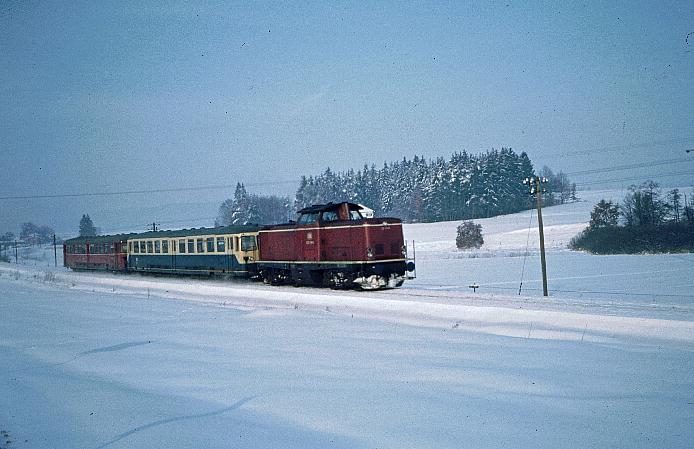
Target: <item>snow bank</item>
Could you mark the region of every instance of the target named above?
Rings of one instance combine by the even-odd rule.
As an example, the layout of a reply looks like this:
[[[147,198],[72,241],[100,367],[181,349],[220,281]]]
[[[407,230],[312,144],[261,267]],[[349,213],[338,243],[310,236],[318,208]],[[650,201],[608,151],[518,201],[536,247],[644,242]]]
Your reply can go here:
[[[97,273],[46,272],[27,267],[11,267],[1,264],[0,272],[4,276],[41,282],[49,288],[69,288],[84,291],[123,293],[190,301],[253,311],[278,310],[299,310],[334,314],[417,326],[455,329],[460,328],[490,334],[525,338],[604,341],[615,338],[654,338],[687,342],[694,342],[694,321],[608,315],[599,313],[578,313],[543,309],[542,305],[535,304],[533,310],[528,310],[528,298],[502,296],[477,306],[480,297],[458,292],[430,292],[398,290],[379,292],[337,292],[321,289],[282,287],[271,287],[244,282],[209,281],[197,279],[144,277],[137,275],[116,275]]]

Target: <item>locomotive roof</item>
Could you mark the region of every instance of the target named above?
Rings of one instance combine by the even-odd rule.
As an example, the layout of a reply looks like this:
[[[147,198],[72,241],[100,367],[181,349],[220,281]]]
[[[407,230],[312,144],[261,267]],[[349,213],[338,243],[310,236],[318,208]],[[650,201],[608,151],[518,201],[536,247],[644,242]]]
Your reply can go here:
[[[298,211],[299,214],[316,213],[328,211],[336,210],[344,204],[347,204],[350,210],[358,210],[363,207],[354,203],[345,202],[335,203],[331,202],[326,204],[313,205],[302,209]]]
[[[257,231],[260,227],[256,225],[233,225],[229,226],[206,228],[198,228],[174,230],[153,231],[149,231],[141,233],[136,233],[109,235],[91,236],[81,236],[63,241],[67,244],[94,243],[106,243],[116,241],[124,241],[130,239],[144,239],[209,235],[235,234],[240,233]]]

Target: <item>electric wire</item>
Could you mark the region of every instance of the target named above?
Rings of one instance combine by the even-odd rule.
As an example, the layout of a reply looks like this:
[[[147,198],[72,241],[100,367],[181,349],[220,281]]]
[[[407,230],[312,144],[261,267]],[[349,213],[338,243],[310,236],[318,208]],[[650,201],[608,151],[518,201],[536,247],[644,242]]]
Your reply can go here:
[[[138,195],[158,193],[169,193],[232,189],[236,187],[236,184],[221,184],[217,185],[148,189],[74,193],[0,196],[0,201],[15,200],[44,199],[120,196],[125,195]],[[567,175],[578,176],[626,170],[681,163],[694,162],[693,158],[678,158],[672,159],[592,169],[569,172],[563,172]],[[639,144],[585,150],[542,156],[548,158],[556,156],[566,156],[590,154],[595,152],[618,151],[625,151],[629,149],[694,141],[694,137],[685,137],[687,138],[647,142]],[[298,180],[280,180],[274,181],[247,183],[244,185],[253,187],[298,184]],[[685,175],[692,174],[688,172],[681,172],[661,175],[657,177]],[[608,180],[613,183],[619,180]],[[608,181],[596,181],[606,183]]]
[[[236,184],[225,184],[223,185],[216,185],[187,187],[156,189],[128,190],[121,191],[76,193],[62,194],[27,195],[7,196],[1,196],[0,200],[46,199],[66,198],[87,197],[100,197],[109,196],[130,195],[160,193],[167,193],[193,191],[215,190],[232,189],[236,187]],[[298,181],[293,181],[286,180],[282,181],[274,181],[251,183],[243,184],[246,186],[261,186],[291,184],[298,184]]]
[[[600,173],[633,169],[643,168],[656,166],[690,162],[694,162],[694,159],[690,158],[677,158],[675,159],[663,160],[632,164],[596,169],[590,169],[571,172],[565,172],[566,175],[580,175]]]
[[[529,241],[534,211],[532,208],[530,214],[530,219],[528,227],[528,231],[527,235],[526,246],[523,260],[521,276],[519,289],[518,291],[518,295],[521,295],[522,288],[527,257],[529,253],[528,251],[529,245]]]
[[[620,178],[611,178],[600,180],[589,181],[576,183],[577,189],[581,190],[581,188],[590,187],[597,185],[618,183],[623,182],[645,180],[645,179],[662,178],[677,176],[694,175],[694,171],[680,171],[676,172],[672,172],[667,174],[662,174],[650,176],[639,176]]]
[[[546,159],[565,157],[582,156],[596,153],[617,152],[625,152],[634,149],[638,149],[668,145],[684,144],[685,143],[694,142],[694,135],[682,138],[657,140],[632,144],[602,147],[584,150],[580,150],[546,154],[542,157]]]

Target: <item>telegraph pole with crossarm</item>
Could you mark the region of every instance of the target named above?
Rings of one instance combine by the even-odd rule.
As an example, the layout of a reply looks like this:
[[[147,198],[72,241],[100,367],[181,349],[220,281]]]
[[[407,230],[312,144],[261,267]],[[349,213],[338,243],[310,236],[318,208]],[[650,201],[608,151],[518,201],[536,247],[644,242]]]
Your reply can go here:
[[[541,209],[542,207],[542,194],[544,191],[542,184],[547,182],[547,178],[541,178],[537,176],[530,178],[526,178],[522,183],[530,186],[530,195],[535,195],[538,219],[539,234],[543,285],[543,296],[548,296],[545,250],[544,237],[543,222]]]

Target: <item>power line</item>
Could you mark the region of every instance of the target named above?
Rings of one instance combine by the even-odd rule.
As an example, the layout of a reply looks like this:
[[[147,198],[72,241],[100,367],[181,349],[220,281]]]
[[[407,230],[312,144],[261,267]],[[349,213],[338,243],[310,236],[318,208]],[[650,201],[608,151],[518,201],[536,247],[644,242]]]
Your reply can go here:
[[[690,175],[694,175],[694,171],[682,171],[678,172],[673,172],[665,174],[661,174],[652,176],[642,176],[619,178],[613,178],[602,180],[598,180],[582,183],[576,183],[577,188],[586,186],[590,185],[591,186],[598,184],[608,184],[631,181],[635,181],[644,180],[648,178],[661,178],[677,176]]]
[[[564,174],[573,176],[575,175],[592,174],[624,170],[643,168],[655,166],[666,165],[687,162],[694,162],[691,158],[677,158],[666,160],[656,161],[639,163],[610,167],[595,169],[591,169],[571,172],[567,172]]]
[[[217,185],[160,189],[126,190],[128,191],[93,192],[83,193],[61,194],[33,195],[9,196],[0,197],[0,200],[44,199],[66,198],[87,197],[99,197],[110,196],[129,195],[178,192],[195,191],[211,190],[232,189],[236,187],[236,184],[228,184],[224,185]],[[244,184],[247,186],[260,186],[275,185],[298,184],[298,181],[292,181],[287,180],[283,181],[274,181],[251,183]]]
[[[613,146],[609,146],[585,150],[580,150],[543,155],[543,158],[548,158],[568,157],[593,154],[594,153],[616,152],[620,151],[624,152],[629,150],[636,149],[653,147],[665,145],[673,145],[694,142],[694,136],[688,137],[674,139],[660,140],[625,145]]]

